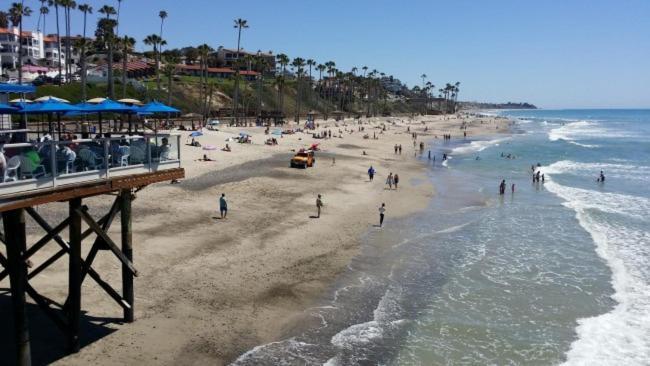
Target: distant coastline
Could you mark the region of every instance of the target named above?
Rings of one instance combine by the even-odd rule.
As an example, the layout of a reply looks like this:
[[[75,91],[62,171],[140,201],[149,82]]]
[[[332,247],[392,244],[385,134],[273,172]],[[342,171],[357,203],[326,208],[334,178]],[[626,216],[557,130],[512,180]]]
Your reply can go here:
[[[504,103],[493,103],[471,102],[459,102],[459,108],[466,110],[489,109],[538,109],[535,105],[527,102],[517,103],[510,102]]]

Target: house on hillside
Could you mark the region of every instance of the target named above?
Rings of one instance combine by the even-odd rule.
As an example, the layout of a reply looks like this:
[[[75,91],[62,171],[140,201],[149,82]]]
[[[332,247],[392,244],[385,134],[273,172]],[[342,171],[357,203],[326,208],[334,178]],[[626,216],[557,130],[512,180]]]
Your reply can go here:
[[[272,51],[266,52],[262,52],[260,49],[256,52],[249,52],[241,49],[238,53],[236,49],[230,49],[220,46],[216,52],[216,56],[219,63],[225,67],[229,68],[233,68],[238,59],[243,59],[247,56],[262,57],[266,62],[271,70],[274,70],[276,66],[275,56]],[[255,68],[252,65],[248,65],[244,64],[241,68],[243,70],[251,70]]]
[[[208,67],[207,70],[207,77],[212,78],[226,79],[232,77],[235,73],[235,69],[223,67],[217,68]],[[176,73],[180,75],[197,76],[201,76],[201,65],[183,65],[181,64],[176,66]],[[254,71],[243,70],[239,72],[242,77],[247,80],[251,81],[255,80],[259,73]]]

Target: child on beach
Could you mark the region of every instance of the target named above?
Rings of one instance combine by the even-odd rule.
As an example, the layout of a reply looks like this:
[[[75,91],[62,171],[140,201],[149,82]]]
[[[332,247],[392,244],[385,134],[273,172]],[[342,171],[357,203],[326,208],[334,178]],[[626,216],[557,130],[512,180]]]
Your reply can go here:
[[[399,189],[398,188],[399,177],[398,174],[395,174],[393,179],[395,190]]]
[[[220,214],[222,219],[225,219],[227,215],[227,210],[228,210],[227,206],[227,202],[225,198],[225,193],[222,193],[222,194],[219,201],[220,203]]]
[[[385,215],[386,210],[385,205],[385,203],[381,203],[383,204],[379,207],[380,220],[379,227],[382,227]]]
[[[321,209],[323,205],[322,199],[321,198],[321,194],[318,194],[317,201],[316,199],[317,214],[316,218],[320,218]]]

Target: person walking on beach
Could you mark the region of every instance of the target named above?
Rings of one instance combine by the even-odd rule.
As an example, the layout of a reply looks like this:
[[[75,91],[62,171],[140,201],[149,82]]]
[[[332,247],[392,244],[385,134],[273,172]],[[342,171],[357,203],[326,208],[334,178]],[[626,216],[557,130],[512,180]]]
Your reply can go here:
[[[431,160],[431,152],[429,149],[428,154],[428,160]]]
[[[514,194],[515,192],[515,186],[514,182],[511,186],[511,193]]]
[[[392,172],[390,172],[386,180],[386,184],[389,186],[389,190],[391,190],[394,182],[394,178]]]
[[[402,146],[403,145],[399,144],[398,149],[400,156],[402,153]]]
[[[227,210],[228,210],[227,206],[227,202],[225,198],[225,193],[222,193],[222,194],[219,201],[220,209],[220,213],[221,219],[225,219],[227,216]]]
[[[499,187],[499,193],[500,195],[504,195],[505,193],[506,185],[506,181],[504,180],[503,179]]]
[[[382,227],[385,215],[386,210],[385,205],[385,203],[382,203],[382,204],[379,208],[380,221],[379,222],[379,227]]]
[[[371,165],[370,168],[368,170],[369,181],[372,182],[375,174],[375,171],[373,167]]]
[[[394,183],[395,190],[399,189],[398,188],[399,177],[398,174],[395,174],[393,179]]]
[[[317,214],[316,218],[320,218],[321,210],[321,209],[323,206],[323,204],[321,194],[318,194],[317,201],[316,199]]]
[[[395,144],[394,149],[394,153],[397,154],[398,152],[398,146],[399,145]]]

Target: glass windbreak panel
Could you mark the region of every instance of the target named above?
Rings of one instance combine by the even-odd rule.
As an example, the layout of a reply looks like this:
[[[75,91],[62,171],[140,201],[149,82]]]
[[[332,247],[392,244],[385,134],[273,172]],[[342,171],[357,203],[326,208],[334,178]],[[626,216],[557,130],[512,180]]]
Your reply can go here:
[[[33,179],[45,179],[52,176],[52,167],[50,162],[51,150],[52,145],[48,143],[32,144],[25,143],[23,144],[13,144],[0,146],[0,181],[5,183]]]
[[[61,147],[64,151],[59,152],[60,158],[62,160],[68,161],[66,164],[72,164],[72,169],[74,172],[89,171],[93,171],[105,169],[109,158],[106,153],[104,143],[105,139],[84,139],[82,140],[76,140],[66,143],[60,143]],[[69,162],[74,157],[74,164]],[[71,155],[74,152],[74,156]]]
[[[147,156],[146,145],[143,137],[139,136],[123,136],[118,138],[112,138],[108,140],[109,154],[109,163],[111,168],[117,168],[145,164],[147,161]]]
[[[156,162],[162,162],[172,160],[179,160],[179,136],[171,135],[157,135],[155,136],[150,136],[148,140],[150,141],[152,161]]]

